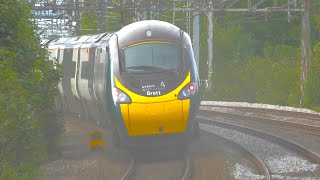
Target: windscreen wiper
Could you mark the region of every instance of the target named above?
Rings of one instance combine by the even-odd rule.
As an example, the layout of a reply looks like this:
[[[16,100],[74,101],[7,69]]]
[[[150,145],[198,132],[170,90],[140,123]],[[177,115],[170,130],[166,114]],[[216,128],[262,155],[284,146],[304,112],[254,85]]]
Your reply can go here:
[[[159,67],[153,66],[130,66],[132,67],[128,67],[125,69],[131,72],[133,72],[130,70],[133,70],[138,73],[142,71],[145,72],[145,71],[152,72],[157,72],[155,73],[162,72],[172,72],[177,70],[173,68],[169,69],[167,69]]]

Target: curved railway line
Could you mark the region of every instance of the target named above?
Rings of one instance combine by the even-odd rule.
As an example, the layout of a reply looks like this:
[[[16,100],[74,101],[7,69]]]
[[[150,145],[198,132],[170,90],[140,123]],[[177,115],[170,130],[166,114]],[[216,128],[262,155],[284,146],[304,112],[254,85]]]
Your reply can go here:
[[[249,161],[253,162],[256,167],[257,171],[263,176],[265,180],[271,180],[271,176],[268,168],[264,161],[259,157],[253,153],[247,150],[246,148],[239,144],[235,142],[221,136],[217,135],[213,134],[222,141],[227,145],[234,149],[235,149],[245,156],[249,159]],[[206,132],[211,134],[213,133],[210,132]]]
[[[311,151],[308,146],[303,146],[290,140],[290,135],[301,136],[301,133],[307,133],[306,138],[311,137],[317,139],[313,142],[319,142],[320,130],[315,126],[309,125],[309,122],[320,122],[319,115],[314,115],[308,116],[304,113],[300,114],[295,112],[279,112],[279,111],[245,108],[232,108],[232,109],[244,112],[244,113],[235,114],[218,111],[200,110],[197,116],[201,124],[201,139],[198,143],[192,144],[190,149],[177,158],[172,158],[167,154],[163,156],[153,152],[157,158],[140,158],[146,154],[140,151],[140,157],[131,153],[119,152],[115,149],[110,151],[110,146],[108,152],[98,154],[93,156],[83,153],[85,157],[71,155],[76,159],[69,162],[68,159],[60,160],[52,165],[47,177],[42,179],[49,179],[69,177],[78,177],[83,178],[83,175],[100,179],[115,177],[122,180],[135,179],[179,179],[183,180],[214,177],[239,179],[234,173],[239,164],[252,170],[254,179],[296,179],[303,178],[311,180],[318,180],[320,176],[320,158],[318,149]],[[247,145],[245,141],[251,141],[250,138],[240,143],[213,131],[208,128],[212,126],[216,129],[223,129],[239,132],[281,147],[288,155],[294,154],[299,158],[304,160],[315,169],[314,172],[309,170],[301,172],[298,170],[282,174],[277,173],[274,169],[279,165],[271,165],[266,156],[280,156],[281,153],[269,151],[264,153],[263,148],[260,153],[251,149],[257,149],[261,148],[259,144],[255,142],[248,143]],[[259,114],[272,114],[277,116],[298,118],[310,120],[305,124],[275,120],[268,116],[263,115],[259,118]],[[84,132],[88,131],[88,125],[74,121],[78,133],[70,136],[68,142],[78,134],[82,137]],[[78,167],[72,163],[78,163],[77,158],[80,158],[78,162],[88,162],[88,168],[82,166],[77,169],[72,169]],[[72,146],[70,143],[70,148],[78,149],[80,146],[73,141]],[[272,132],[279,130],[284,129],[288,130],[278,134]],[[217,144],[224,147],[215,148]],[[68,174],[71,172],[78,172],[78,174]],[[284,139],[282,134],[288,134]],[[303,143],[306,137],[302,136]],[[69,167],[65,170],[60,167]],[[224,168],[223,173],[219,171]],[[54,164],[59,164],[56,168]],[[213,106],[205,106],[209,108]],[[86,152],[85,148],[81,148]],[[105,169],[107,167],[112,169]]]
[[[290,112],[275,110],[269,110],[253,108],[246,108],[238,107],[240,108],[232,107],[226,107],[231,109],[240,110],[244,113],[237,113],[223,112],[215,110],[209,109],[213,106],[202,106],[198,114],[205,115],[210,115],[208,116],[217,115],[227,117],[241,117],[243,122],[244,121],[257,123],[261,123],[267,125],[273,126],[277,128],[300,132],[316,136],[320,136],[320,115],[296,112]],[[277,121],[267,116],[271,115],[277,115],[283,117],[283,118],[276,117]],[[294,119],[288,121],[285,117],[289,117]],[[306,121],[301,120],[299,121],[294,118],[299,118],[303,119]],[[248,114],[248,112],[251,113],[253,112],[255,114]]]
[[[304,118],[320,121],[320,113],[311,113],[294,111],[277,109],[256,108],[249,107],[245,107],[227,106],[209,105],[205,105],[209,107],[226,108],[247,112],[258,113],[266,114],[270,114],[274,115],[283,116],[285,115],[291,117],[300,118]]]
[[[228,122],[229,123],[216,120],[214,118],[200,115],[196,117],[199,118],[203,126],[209,125],[213,125],[222,128],[229,129],[241,132],[242,133],[252,135],[252,136],[260,138],[283,147],[289,151],[291,151],[295,152],[299,155],[306,158],[313,163],[315,163],[319,168],[320,160],[320,156],[316,153],[313,152],[305,147],[304,147],[289,140],[270,134],[259,130],[246,127],[235,124]],[[202,127],[202,130],[205,130],[214,133],[214,132]],[[315,177],[316,177],[320,176],[319,171],[319,169]],[[268,168],[271,169],[272,167],[266,163]],[[275,174],[271,172],[272,175],[276,176]]]
[[[143,163],[139,163],[137,159],[133,156],[133,157],[130,162],[129,165],[123,174],[120,179],[122,180],[141,179],[146,179],[143,177],[139,177],[144,175],[136,175],[135,172],[139,167]],[[174,178],[176,179],[187,180],[191,179],[192,173],[192,158],[189,156],[191,155],[185,155],[185,157],[182,164],[184,168],[183,173],[181,174],[179,178]],[[160,172],[163,173],[167,173],[165,172]],[[153,165],[149,165],[147,166],[151,166]]]
[[[192,165],[191,161],[192,163],[192,158],[188,155],[187,157],[186,155],[185,161],[184,172],[181,178],[181,180],[187,180],[191,179],[192,175]]]
[[[131,159],[130,163],[128,167],[125,171],[123,175],[122,175],[120,179],[123,180],[128,180],[132,177],[136,163],[135,159]]]

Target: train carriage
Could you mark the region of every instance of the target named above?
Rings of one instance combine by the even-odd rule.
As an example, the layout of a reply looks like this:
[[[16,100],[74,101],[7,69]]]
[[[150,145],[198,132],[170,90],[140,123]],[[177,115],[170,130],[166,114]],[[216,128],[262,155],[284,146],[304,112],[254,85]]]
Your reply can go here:
[[[113,132],[115,143],[125,146],[139,146],[149,144],[161,144],[154,139],[162,139],[164,144],[187,142],[198,130],[199,126],[195,118],[195,113],[199,106],[199,79],[197,66],[193,54],[191,41],[189,35],[177,27],[169,23],[161,21],[149,20],[133,23],[124,27],[117,32],[83,36],[70,38],[66,40],[58,39],[49,43],[48,48],[51,53],[52,59],[56,58],[62,64],[63,74],[62,83],[59,85],[62,99],[60,103],[66,110],[83,115],[88,120],[99,122],[108,126]]]

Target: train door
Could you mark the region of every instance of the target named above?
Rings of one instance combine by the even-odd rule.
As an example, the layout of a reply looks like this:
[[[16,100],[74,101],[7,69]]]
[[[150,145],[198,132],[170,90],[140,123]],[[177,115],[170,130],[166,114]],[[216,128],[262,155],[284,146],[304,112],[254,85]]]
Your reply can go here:
[[[71,91],[73,95],[71,99],[71,96],[68,101],[71,105],[69,109],[71,113],[73,113],[81,116],[82,117],[86,118],[86,114],[87,114],[84,106],[80,98],[78,86],[79,67],[80,55],[80,48],[75,47],[73,48],[72,63],[72,68],[74,71],[71,78]]]
[[[73,51],[73,49],[69,48],[67,48],[63,50],[62,69],[62,76],[63,74],[62,81],[62,86],[65,103],[66,103],[68,111],[70,112],[74,112],[72,105],[74,101],[73,95],[71,89],[71,78],[74,78],[75,76],[75,71],[76,63],[72,61]]]
[[[81,98],[88,100],[91,100],[89,92],[88,84],[89,74],[89,48],[81,48],[80,51],[80,64],[79,73],[78,86]]]
[[[91,47],[90,49],[89,47],[88,58],[89,65],[88,80],[88,87],[90,98],[91,99],[88,104],[89,105],[88,109],[91,115],[93,121],[94,120],[98,125],[102,125],[103,123],[102,118],[104,118],[96,98],[95,96],[94,89],[94,77],[95,67],[96,61],[100,61],[99,60],[96,55],[96,47]]]
[[[73,77],[71,77],[71,88],[72,92],[75,97],[75,98],[80,99],[77,89],[77,81],[78,69],[79,53],[80,53],[78,48],[75,48],[74,50],[73,48],[72,64],[75,64],[75,76]]]
[[[60,50],[58,49],[48,49],[49,54],[49,58],[50,64],[51,66],[52,64],[53,68],[55,63],[59,63]],[[54,110],[59,113],[62,113],[64,108],[63,107],[63,103],[62,99],[61,94],[58,94],[55,98],[54,106]],[[61,93],[61,91],[59,92]],[[59,83],[60,85],[60,82]]]
[[[63,56],[64,52],[63,54],[63,49],[58,49],[58,56],[57,54],[58,60],[58,62],[61,66],[63,61]],[[62,86],[62,77],[61,80],[58,85],[58,89],[59,89],[61,95],[64,96],[64,94]],[[63,77],[63,74],[62,75]]]
[[[77,85],[78,91],[81,101],[83,108],[83,113],[84,117],[82,117],[86,120],[90,120],[90,116],[89,107],[90,96],[88,87],[88,83],[89,63],[89,48],[80,48],[79,68],[77,80]]]
[[[88,88],[91,101],[96,102],[96,100],[94,94],[93,86],[94,74],[94,68],[96,56],[95,57],[96,52],[96,48],[89,48],[89,58],[88,60],[89,64],[88,81]]]
[[[102,123],[104,127],[109,127],[109,123],[108,118],[109,116],[106,105],[105,93],[106,75],[106,70],[107,70],[106,66],[108,59],[108,55],[106,49],[107,48],[99,47],[96,51],[96,57],[94,66],[93,86],[95,99],[96,99],[97,108],[98,108],[102,118],[101,119],[101,123]]]
[[[62,79],[63,81],[63,73],[62,71],[62,76],[60,81],[58,85],[58,88],[60,93],[59,97],[60,99],[63,112],[67,112],[68,110],[67,101],[65,97],[65,92],[64,94]],[[57,56],[58,62],[62,67],[64,52],[64,50],[59,48],[57,51],[58,51]],[[63,67],[62,70],[63,72]]]
[[[98,48],[97,51],[97,57],[95,61],[94,81],[94,94],[99,105],[99,106],[103,106],[104,99],[105,85],[105,78],[106,64],[105,66],[106,58],[106,50],[103,48]]]

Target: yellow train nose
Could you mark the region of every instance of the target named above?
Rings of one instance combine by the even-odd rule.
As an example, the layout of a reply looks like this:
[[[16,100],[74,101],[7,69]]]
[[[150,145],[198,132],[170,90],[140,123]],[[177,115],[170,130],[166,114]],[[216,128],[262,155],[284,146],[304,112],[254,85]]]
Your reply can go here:
[[[126,105],[121,105],[121,110],[128,132],[129,136],[150,135],[163,134],[185,132],[188,120],[188,115],[190,100],[175,100],[173,101],[162,102],[154,103],[133,103]]]

